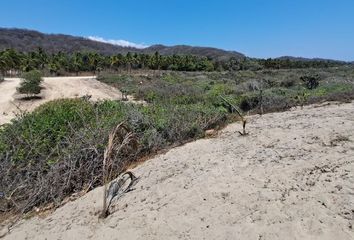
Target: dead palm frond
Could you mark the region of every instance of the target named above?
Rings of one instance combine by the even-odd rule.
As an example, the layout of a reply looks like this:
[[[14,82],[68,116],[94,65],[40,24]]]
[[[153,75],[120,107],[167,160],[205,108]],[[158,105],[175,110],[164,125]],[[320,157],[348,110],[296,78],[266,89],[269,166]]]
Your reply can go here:
[[[137,141],[134,135],[130,130],[128,126],[126,126],[125,122],[121,122],[121,123],[117,125],[109,135],[108,142],[107,146],[104,153],[103,164],[103,182],[104,186],[103,203],[103,207],[102,212],[100,216],[104,218],[108,213],[108,209],[111,202],[125,181],[115,185],[111,185],[108,192],[107,189],[108,183],[112,180],[114,167],[113,167],[115,156],[121,155],[124,156],[124,153],[128,153],[132,148],[135,149],[137,148]],[[136,178],[130,171],[122,175],[129,174],[131,181],[131,183],[136,182]],[[107,203],[107,194],[110,199]],[[129,188],[131,187],[129,184]],[[116,186],[113,188],[111,187]]]
[[[241,111],[227,100],[227,99],[220,95],[219,96],[220,98],[230,106],[231,106],[232,109],[236,111],[236,112],[239,116],[240,117],[242,122],[243,129],[242,133],[241,131],[237,131],[239,132],[241,136],[245,136],[249,134],[246,131],[246,125],[247,121],[241,113]]]

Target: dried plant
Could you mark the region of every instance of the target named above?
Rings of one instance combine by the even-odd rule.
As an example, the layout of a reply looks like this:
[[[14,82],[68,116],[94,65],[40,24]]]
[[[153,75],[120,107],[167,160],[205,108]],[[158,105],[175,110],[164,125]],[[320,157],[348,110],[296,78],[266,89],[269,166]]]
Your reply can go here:
[[[133,134],[125,124],[126,123],[122,122],[117,125],[113,131],[109,134],[108,143],[104,153],[102,168],[103,166],[103,182],[104,186],[103,199],[103,206],[102,211],[100,217],[105,218],[108,214],[108,209],[111,202],[115,194],[111,192],[113,196],[107,203],[107,199],[108,191],[107,192],[109,182],[113,179],[114,159],[115,159],[114,155],[118,155],[125,151],[131,151],[131,148],[137,148],[137,143],[136,139]],[[131,173],[128,175],[131,176],[131,182],[137,178]],[[119,188],[115,190],[117,192]],[[119,185],[120,187],[123,183]]]
[[[246,125],[247,121],[245,117],[241,114],[240,110],[232,104],[226,99],[222,96],[220,94],[220,98],[224,101],[229,105],[231,106],[233,110],[235,110],[237,114],[238,114],[241,119],[242,124],[243,128],[243,131],[242,132],[238,131],[239,132],[241,136],[245,136],[249,134],[246,131]]]

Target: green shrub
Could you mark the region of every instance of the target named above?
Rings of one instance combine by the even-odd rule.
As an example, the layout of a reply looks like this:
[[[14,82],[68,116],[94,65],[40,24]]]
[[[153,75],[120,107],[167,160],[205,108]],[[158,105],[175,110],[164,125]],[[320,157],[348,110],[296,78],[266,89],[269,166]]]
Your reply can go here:
[[[261,100],[264,112],[279,111],[297,105],[301,105],[324,100],[333,100],[350,99],[354,97],[353,79],[350,70],[341,70],[340,78],[336,77],[339,73],[327,68],[326,72],[303,70],[242,71],[225,73],[221,72],[201,73],[165,73],[157,75],[101,75],[100,80],[126,91],[138,99],[142,99],[148,102],[147,106],[115,101],[107,101],[92,103],[81,99],[61,100],[50,102],[38,108],[32,113],[23,115],[0,128],[0,188],[7,196],[19,186],[21,191],[15,191],[13,198],[14,202],[0,198],[0,211],[7,211],[15,209],[26,211],[35,206],[51,202],[59,203],[62,199],[74,192],[80,191],[88,186],[94,187],[102,184],[102,160],[109,133],[119,123],[124,121],[134,134],[139,143],[137,149],[115,157],[113,171],[116,175],[134,160],[163,148],[204,136],[204,130],[224,125],[233,110],[220,98],[221,94],[232,104],[252,113],[258,112]],[[300,81],[296,81],[295,76],[311,76],[319,73],[324,82],[316,88],[303,86]],[[262,99],[259,90],[263,89]]]
[[[123,155],[116,156],[114,160],[113,173],[118,174],[131,162],[140,157],[171,145],[183,142],[203,136],[206,129],[224,124],[227,115],[211,105],[201,103],[197,104],[155,104],[147,106],[111,101],[93,103],[80,99],[66,99],[53,101],[42,105],[33,112],[14,120],[0,129],[0,188],[7,196],[21,185],[21,191],[13,193],[12,202],[0,198],[0,210],[5,211],[14,210],[27,211],[36,206],[54,201],[58,203],[71,193],[83,190],[87,186],[95,187],[102,184],[102,164],[103,154],[109,133],[118,123],[125,121],[138,140],[138,148]]]
[[[286,78],[286,79],[280,82],[280,86],[283,87],[287,88],[294,87],[296,84],[296,80],[292,78]]]
[[[259,105],[259,97],[258,95],[250,94],[252,95],[247,95],[243,96],[241,100],[239,105],[241,110],[245,112],[248,111],[249,111],[255,108]]]
[[[17,88],[17,91],[22,94],[26,94],[28,96],[33,96],[40,93],[41,89],[41,87],[40,85],[43,80],[42,77],[41,72],[37,70],[33,70],[22,74],[21,79],[20,87]]]
[[[315,74],[317,75],[311,75],[301,76],[300,78],[304,83],[308,90],[309,89],[311,90],[317,88],[319,85],[319,81],[320,79],[319,75]]]

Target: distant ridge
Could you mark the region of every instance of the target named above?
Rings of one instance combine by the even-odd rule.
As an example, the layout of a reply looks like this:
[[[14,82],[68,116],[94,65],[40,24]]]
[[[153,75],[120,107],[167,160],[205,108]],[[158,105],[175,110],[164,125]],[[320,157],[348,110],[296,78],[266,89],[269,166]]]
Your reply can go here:
[[[331,62],[346,63],[345,61],[339,60],[330,59],[318,58],[308,58],[300,57],[286,56],[282,56],[275,59],[285,60],[296,61],[305,61],[303,62],[310,61],[327,62]]]
[[[245,55],[235,51],[228,51],[216,48],[208,47],[189,46],[187,45],[166,46],[162,45],[154,45],[144,49],[142,50],[146,53],[152,53],[157,51],[163,55],[184,54],[189,54],[203,56],[208,57],[214,59],[224,60],[229,58],[234,57],[238,59],[245,58]]]
[[[158,44],[145,48],[138,48],[122,46],[78,36],[74,36],[63,34],[48,34],[33,30],[14,28],[0,28],[0,51],[11,48],[24,52],[34,51],[41,47],[47,52],[51,53],[55,53],[60,51],[68,53],[72,53],[78,51],[91,51],[107,55],[134,53],[141,53],[152,54],[157,51],[163,55],[192,55],[209,58],[216,61],[228,61],[231,57],[239,60],[247,58],[245,55],[236,51],[230,51],[211,47],[207,47],[183,45],[167,46]],[[317,58],[309,58],[289,56],[283,56],[272,59],[296,61],[305,61],[334,62],[339,63],[354,64],[354,62],[348,62],[340,60]]]
[[[61,51],[71,53],[77,51],[93,51],[104,54],[108,54],[125,53],[132,51],[138,50],[134,48],[123,47],[91,40],[83,37],[76,37],[68,35],[60,34],[45,34],[37,31],[24,29],[18,29],[14,28],[10,29],[6,28],[0,28],[0,50],[3,50],[7,48],[13,48],[19,51],[27,52],[35,50],[39,47],[43,48],[46,51],[51,53]]]
[[[188,54],[210,58],[214,60],[227,60],[231,58],[242,59],[246,56],[235,51],[228,51],[220,49],[208,47],[199,47],[183,45],[171,46],[155,45],[142,49],[130,47],[124,47],[107,43],[91,40],[87,38],[61,34],[46,34],[32,30],[12,28],[0,28],[0,51],[9,48],[13,48],[19,51],[27,52],[35,50],[39,47],[43,48],[46,51],[52,53],[59,51],[71,53],[77,51],[92,51],[107,55],[120,54],[118,53],[125,54],[129,52],[136,53],[153,53],[157,51],[163,55],[171,55],[175,54],[180,55],[186,55]]]

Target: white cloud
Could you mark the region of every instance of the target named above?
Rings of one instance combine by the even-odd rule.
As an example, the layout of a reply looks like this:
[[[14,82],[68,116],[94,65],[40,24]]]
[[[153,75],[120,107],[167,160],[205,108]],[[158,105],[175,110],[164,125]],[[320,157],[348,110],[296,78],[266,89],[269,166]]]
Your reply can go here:
[[[100,42],[107,43],[124,47],[132,47],[141,49],[149,47],[148,45],[143,44],[139,44],[131,42],[124,40],[117,40],[105,39],[101,37],[95,36],[88,36],[90,37],[86,37],[91,40]]]

